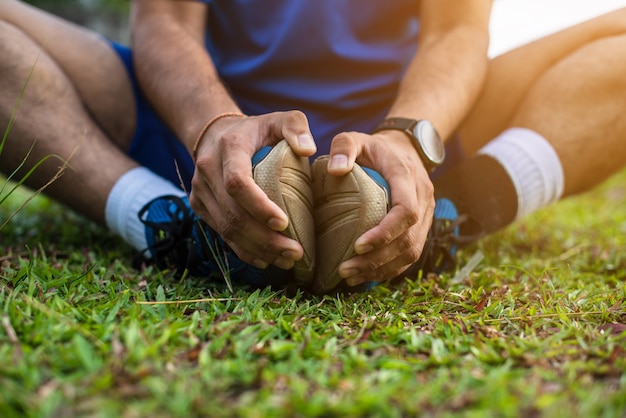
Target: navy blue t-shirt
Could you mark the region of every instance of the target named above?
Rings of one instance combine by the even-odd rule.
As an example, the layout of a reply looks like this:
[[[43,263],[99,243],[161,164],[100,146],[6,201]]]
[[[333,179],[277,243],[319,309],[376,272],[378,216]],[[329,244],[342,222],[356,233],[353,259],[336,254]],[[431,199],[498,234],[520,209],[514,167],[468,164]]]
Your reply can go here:
[[[399,83],[417,47],[418,23],[418,1],[412,0],[205,0],[210,6],[206,44],[220,76],[243,111],[250,115],[287,110],[302,110],[307,116],[320,154],[327,154],[332,136],[344,131],[370,132],[385,116],[396,94]]]

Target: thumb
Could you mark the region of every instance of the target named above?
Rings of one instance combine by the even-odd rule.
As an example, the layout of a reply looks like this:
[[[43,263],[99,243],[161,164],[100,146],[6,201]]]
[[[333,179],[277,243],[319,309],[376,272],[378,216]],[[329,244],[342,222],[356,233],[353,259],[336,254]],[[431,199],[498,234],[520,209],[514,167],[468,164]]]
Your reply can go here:
[[[337,176],[342,176],[352,171],[356,158],[358,150],[357,147],[357,142],[351,133],[342,133],[335,136],[331,145],[330,154],[328,162],[328,170],[330,174]]]
[[[279,129],[280,133],[276,132],[274,134],[278,134],[287,141],[293,151],[298,155],[307,157],[313,155],[317,152],[317,148],[309,127],[308,121],[305,114],[299,111],[289,111],[287,112],[283,112],[279,121]]]

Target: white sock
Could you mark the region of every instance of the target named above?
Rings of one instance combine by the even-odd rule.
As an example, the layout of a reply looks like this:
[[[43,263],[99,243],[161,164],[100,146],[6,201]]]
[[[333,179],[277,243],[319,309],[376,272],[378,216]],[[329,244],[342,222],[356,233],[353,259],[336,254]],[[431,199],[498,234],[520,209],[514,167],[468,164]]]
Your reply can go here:
[[[516,219],[520,219],[539,209],[544,207],[560,199],[564,189],[564,174],[560,160],[551,144],[543,137],[530,129],[522,128],[512,128],[505,131],[480,150],[478,154],[485,154],[497,160],[505,169],[509,175],[517,191],[518,199],[518,206]]]
[[[147,243],[145,235],[145,225],[138,219],[138,214],[145,204],[158,197],[166,195],[185,196],[183,190],[144,167],[137,167],[124,174],[113,187],[107,199],[105,213],[106,225],[114,232],[121,236],[125,241],[138,250],[143,250],[147,248]]]

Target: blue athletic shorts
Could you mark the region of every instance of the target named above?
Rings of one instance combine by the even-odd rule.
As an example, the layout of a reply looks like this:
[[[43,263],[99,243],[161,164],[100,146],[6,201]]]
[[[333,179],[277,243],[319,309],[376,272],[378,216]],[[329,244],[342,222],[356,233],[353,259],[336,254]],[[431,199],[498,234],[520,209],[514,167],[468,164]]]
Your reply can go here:
[[[135,74],[132,59],[132,51],[128,47],[112,42],[112,46],[119,56],[126,68],[131,82],[135,98],[137,114],[136,129],[128,152],[129,156],[142,165],[177,185],[181,185],[181,179],[187,191],[191,191],[190,184],[194,169],[194,163],[188,151],[169,128],[165,124],[156,113],[140,90]],[[464,159],[463,152],[459,138],[456,137],[446,143],[446,159],[443,165],[433,172],[433,177],[437,177]]]
[[[140,164],[177,185],[181,184],[181,178],[187,191],[190,191],[190,183],[194,170],[194,163],[189,153],[176,136],[160,118],[144,96],[140,89],[135,75],[131,51],[128,47],[112,42],[112,46],[119,55],[127,70],[132,85],[136,106],[137,116],[135,133],[128,151],[128,155]]]

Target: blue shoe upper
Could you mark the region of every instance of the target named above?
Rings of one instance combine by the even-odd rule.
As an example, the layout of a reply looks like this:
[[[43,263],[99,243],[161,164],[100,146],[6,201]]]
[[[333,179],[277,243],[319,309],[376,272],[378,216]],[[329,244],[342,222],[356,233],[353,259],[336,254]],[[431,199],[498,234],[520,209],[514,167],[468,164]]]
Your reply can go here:
[[[191,275],[203,277],[229,275],[231,279],[255,286],[280,285],[288,282],[292,273],[272,266],[265,270],[259,269],[240,260],[222,238],[203,221],[193,213],[187,197],[169,196],[162,196],[146,204],[139,213],[139,218],[145,225],[145,231],[148,247],[142,254],[148,253],[151,261],[160,268],[176,270],[180,275],[187,269]],[[256,166],[273,148],[266,145],[253,156],[252,163]]]
[[[272,146],[264,146],[255,153],[252,158],[252,164],[253,168],[255,166],[263,160],[269,153],[272,149]]]
[[[446,198],[441,198],[436,200],[436,204],[434,212],[434,222],[438,221],[450,224],[450,225],[454,224],[452,231],[452,236],[459,236],[459,225],[455,223],[459,216],[458,212],[455,206],[452,201]],[[452,244],[450,247],[450,255],[453,256],[456,254],[457,246]]]
[[[160,268],[176,270],[180,275],[187,269],[193,276],[204,277],[229,275],[232,280],[256,286],[278,285],[285,283],[288,279],[289,272],[273,267],[263,270],[241,261],[225,242],[210,227],[194,214],[190,207],[187,197],[163,196],[148,203],[139,213],[140,220],[145,224],[145,230],[150,260]]]
[[[150,256],[150,260],[160,268],[176,270],[180,275],[187,269],[191,275],[203,277],[229,275],[232,280],[256,286],[284,285],[290,282],[291,273],[274,267],[263,270],[241,261],[219,235],[197,216],[193,213],[187,197],[169,196],[162,196],[148,203],[139,213],[139,218],[145,225],[145,230],[148,247],[146,251]],[[453,202],[446,198],[437,200],[431,229],[421,257],[416,266],[426,272],[439,273],[453,268],[457,249],[456,240],[459,235],[459,214]],[[389,185],[379,173],[366,167],[362,167],[367,174],[390,195]],[[265,158],[272,148],[268,146],[260,149],[251,160],[254,166]],[[361,291],[373,288],[378,283],[367,283],[348,290],[353,291]]]
[[[370,178],[383,188],[384,188],[387,193],[388,198],[390,198],[390,188],[388,184],[381,174],[374,170],[366,167],[361,166],[361,167]]]

